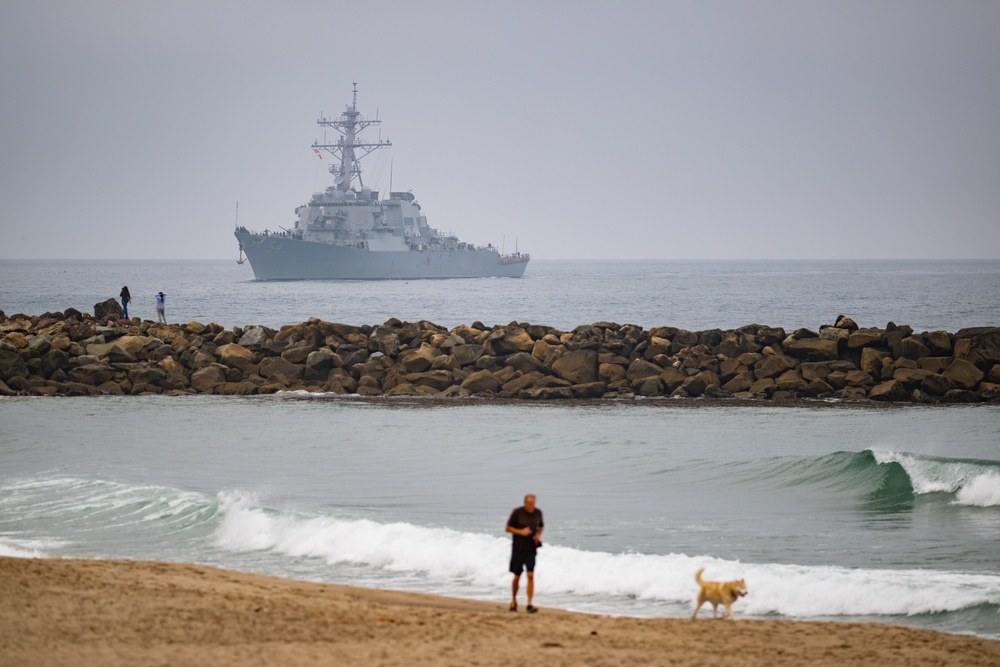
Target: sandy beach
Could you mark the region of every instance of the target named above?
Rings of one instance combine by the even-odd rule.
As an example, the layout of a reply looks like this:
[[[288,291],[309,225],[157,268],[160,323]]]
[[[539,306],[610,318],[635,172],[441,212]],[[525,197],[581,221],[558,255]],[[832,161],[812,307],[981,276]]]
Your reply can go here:
[[[190,565],[147,562],[0,558],[0,664],[9,665],[344,665],[505,665],[535,663],[547,665],[693,665],[716,664],[761,665],[1000,665],[1000,641],[876,624],[743,620],[733,621],[613,618],[544,609],[536,615],[508,613],[498,590],[498,603],[491,603],[296,581]]]

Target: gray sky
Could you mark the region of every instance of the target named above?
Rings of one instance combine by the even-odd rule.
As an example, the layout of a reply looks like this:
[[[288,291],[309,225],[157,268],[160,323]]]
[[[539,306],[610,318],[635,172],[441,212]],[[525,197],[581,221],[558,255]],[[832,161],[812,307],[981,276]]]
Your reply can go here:
[[[333,181],[309,146],[323,135],[315,119],[341,113],[357,80],[361,112],[382,118],[381,135],[391,140],[393,190],[413,190],[433,226],[471,242],[514,246],[539,258],[1000,258],[1000,1],[727,2],[454,1],[386,2],[211,0],[7,0],[0,5],[0,258],[236,258],[235,202],[241,223],[252,229],[292,227],[294,209]],[[368,184],[389,190],[389,157],[379,165],[374,155],[362,163]]]

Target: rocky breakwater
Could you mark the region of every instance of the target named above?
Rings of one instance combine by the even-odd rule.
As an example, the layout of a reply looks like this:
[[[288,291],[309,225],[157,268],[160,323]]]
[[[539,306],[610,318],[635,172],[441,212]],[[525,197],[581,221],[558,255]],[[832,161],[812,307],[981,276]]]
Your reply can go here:
[[[410,323],[392,319],[380,325],[349,325],[312,319],[275,330],[261,326],[232,327],[195,322],[165,325],[147,321],[117,321],[117,314],[100,318],[71,309],[61,313],[7,316],[0,312],[0,395],[255,394],[291,390],[377,396],[493,397],[543,400],[654,397],[694,397],[783,400],[832,398],[845,400],[935,403],[1000,402],[1000,327],[914,333],[910,327],[861,328],[843,315],[832,325],[794,331],[754,324],[731,330],[688,331],[667,326],[646,330],[636,325],[599,322],[564,331],[547,326],[518,323],[488,327],[478,323],[447,329],[425,321]]]

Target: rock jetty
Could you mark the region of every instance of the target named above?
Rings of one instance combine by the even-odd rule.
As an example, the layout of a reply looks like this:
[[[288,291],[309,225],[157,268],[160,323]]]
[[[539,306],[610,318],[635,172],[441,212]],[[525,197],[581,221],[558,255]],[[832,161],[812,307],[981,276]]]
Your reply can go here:
[[[793,330],[754,324],[730,330],[689,331],[667,326],[644,329],[636,325],[599,322],[564,331],[546,326],[515,322],[487,327],[478,322],[447,329],[426,321],[412,323],[392,319],[380,325],[350,325],[312,319],[275,330],[262,326],[224,328],[214,323],[161,324],[136,319],[119,322],[117,301],[95,304],[95,316],[72,309],[34,316],[0,314],[0,395],[46,396],[170,394],[263,394],[289,390],[370,396],[496,397],[535,400],[659,397],[780,400],[819,399],[929,403],[1000,403],[1000,328],[989,327],[916,333],[908,326],[861,328],[849,317],[839,316],[832,325]]]

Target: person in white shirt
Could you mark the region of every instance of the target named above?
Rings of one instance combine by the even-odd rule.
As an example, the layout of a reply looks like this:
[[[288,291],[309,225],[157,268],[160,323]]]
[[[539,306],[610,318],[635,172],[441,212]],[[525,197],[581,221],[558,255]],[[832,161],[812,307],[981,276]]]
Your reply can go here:
[[[165,299],[166,295],[161,291],[155,295],[157,316],[160,323],[166,323],[165,310]]]

